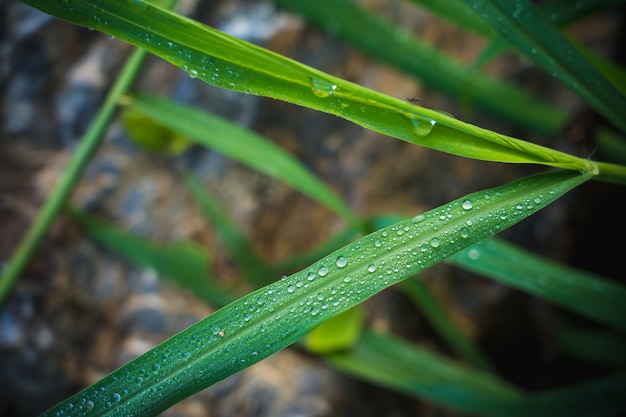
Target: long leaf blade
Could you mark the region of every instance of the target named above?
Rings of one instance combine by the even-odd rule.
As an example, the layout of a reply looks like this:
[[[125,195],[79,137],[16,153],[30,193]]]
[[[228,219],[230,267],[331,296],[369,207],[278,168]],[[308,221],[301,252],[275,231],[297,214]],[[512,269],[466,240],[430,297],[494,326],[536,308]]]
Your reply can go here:
[[[420,79],[423,84],[440,91],[455,99],[466,99],[511,122],[523,127],[549,134],[556,134],[566,122],[567,113],[534,97],[510,84],[505,83],[482,73],[474,72],[460,62],[434,46],[427,43],[395,24],[386,21],[361,7],[355,2],[347,0],[319,1],[314,2],[307,0],[273,0],[276,2],[303,16],[307,21],[322,27],[334,35],[344,39],[364,51],[370,56],[393,65],[404,72]],[[438,1],[437,6],[459,15],[469,24],[473,22],[491,32],[496,33],[483,21],[468,9]],[[363,36],[363,27],[367,27],[367,36]]]
[[[465,0],[468,5],[491,24],[505,38],[538,65],[562,82],[623,132],[626,132],[626,98],[617,91],[558,31],[541,12],[527,0]]]
[[[103,31],[147,50],[188,71],[190,75],[222,88],[275,98],[339,116],[380,133],[413,143],[461,156],[489,161],[542,164],[555,167],[594,172],[598,170],[597,165],[590,161],[464,123],[440,112],[411,104],[405,101],[382,94],[332,76],[233,37],[143,1],[104,0],[99,2],[72,0],[71,7],[53,0],[24,0],[29,4],[58,17]]]
[[[322,181],[306,168],[294,157],[280,147],[261,136],[215,115],[168,100],[149,95],[140,94],[129,100],[130,108],[143,114],[202,145],[215,150],[241,162],[252,168],[284,182],[331,209],[348,221],[354,227],[363,231],[363,224],[349,207]]]
[[[495,189],[475,193],[413,218],[375,232],[333,253],[294,275],[263,288],[221,309],[114,372],[102,380],[48,411],[45,415],[54,416],[61,412],[67,415],[88,416],[135,415],[155,415],[182,399],[288,346],[326,320],[351,308],[380,291],[437,263],[449,256],[524,219],[574,187],[589,179],[591,175],[565,171],[555,171],[528,177]]]
[[[361,341],[350,351],[329,356],[329,363],[348,374],[391,389],[435,402],[445,407],[473,415],[500,417],[618,417],[626,405],[626,376],[620,375],[533,394],[520,391],[494,376],[478,370],[465,368],[446,358],[387,335],[383,336],[367,332]]]
[[[505,284],[548,300],[573,311],[626,331],[626,287],[586,272],[572,268],[538,257],[527,251],[497,239],[490,239],[473,246],[448,258],[449,262],[456,264],[468,270],[482,274]]]

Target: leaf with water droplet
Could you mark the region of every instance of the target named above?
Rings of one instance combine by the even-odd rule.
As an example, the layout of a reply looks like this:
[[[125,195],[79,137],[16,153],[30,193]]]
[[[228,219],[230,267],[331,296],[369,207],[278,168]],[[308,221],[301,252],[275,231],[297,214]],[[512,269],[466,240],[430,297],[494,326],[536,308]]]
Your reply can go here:
[[[567,171],[554,171],[525,178],[492,191],[490,199],[485,199],[485,192],[475,193],[423,214],[425,220],[415,223],[409,219],[370,234],[323,258],[302,271],[258,290],[228,305],[117,370],[92,386],[48,411],[45,415],[52,416],[66,409],[68,403],[77,403],[89,397],[94,403],[93,414],[101,416],[136,414],[140,403],[143,415],[155,415],[187,396],[221,380],[293,343],[325,321],[346,311],[393,284],[410,277],[493,234],[493,223],[497,221],[501,230],[522,220],[576,186],[591,178],[592,174]],[[189,352],[184,368],[189,378],[178,377],[182,369],[177,361],[166,361],[160,364],[160,370],[145,376],[142,385],[135,382],[142,369],[150,369],[156,357],[161,358],[165,352],[174,356]],[[515,211],[515,206],[541,195],[545,198],[531,210]],[[385,264],[384,280],[378,278],[368,270],[372,263]],[[337,259],[358,249],[359,256],[349,260],[343,268],[336,265]],[[468,227],[468,220],[472,220],[471,232],[467,239],[448,239]],[[129,392],[108,408],[103,405],[111,400],[109,392]],[[461,206],[466,198],[474,202],[474,208],[468,211]],[[494,215],[504,209],[511,213],[503,220]],[[411,232],[399,236],[394,232],[407,226]],[[256,308],[249,320],[244,320],[251,304]],[[304,281],[304,285],[291,293],[288,288]],[[434,249],[431,245],[435,238],[440,244]],[[418,248],[428,246],[428,251],[422,254]],[[308,274],[315,274],[312,281],[307,280]],[[151,391],[159,386],[158,396]]]

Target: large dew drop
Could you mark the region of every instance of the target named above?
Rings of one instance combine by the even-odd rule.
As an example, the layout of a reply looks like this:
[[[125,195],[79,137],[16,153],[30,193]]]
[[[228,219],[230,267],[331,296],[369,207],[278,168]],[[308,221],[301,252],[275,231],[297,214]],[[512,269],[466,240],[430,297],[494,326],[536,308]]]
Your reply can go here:
[[[317,97],[324,98],[329,97],[337,89],[337,85],[334,84],[326,80],[320,78],[316,78],[312,77],[311,80],[311,90]]]
[[[336,263],[337,267],[342,268],[346,266],[347,264],[347,258],[343,256],[341,256],[337,258]]]
[[[428,136],[431,132],[436,123],[435,120],[428,118],[410,114],[408,117],[410,118],[413,128],[413,132],[415,135],[413,142],[418,143],[419,140],[424,138]]]

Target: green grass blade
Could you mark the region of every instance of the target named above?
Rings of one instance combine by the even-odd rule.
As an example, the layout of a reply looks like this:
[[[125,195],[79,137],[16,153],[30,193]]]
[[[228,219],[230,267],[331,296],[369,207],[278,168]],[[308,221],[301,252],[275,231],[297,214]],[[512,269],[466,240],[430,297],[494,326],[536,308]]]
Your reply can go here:
[[[389,335],[378,335],[368,331],[356,346],[348,352],[329,355],[328,360],[336,368],[348,374],[400,392],[417,396],[437,403],[445,407],[471,414],[504,417],[512,404],[518,404],[525,398],[523,392],[490,374],[474,368],[465,367],[454,361],[420,347],[409,344]]]
[[[464,7],[459,7],[459,0],[409,0],[413,3],[428,10],[440,18],[448,21],[459,27],[480,35],[488,39],[493,39],[496,35],[496,31],[486,22],[469,9]]]
[[[540,11],[527,0],[465,0],[467,4],[490,23],[508,41],[547,72],[558,79],[587,102],[592,107],[605,117],[623,132],[626,132],[626,98],[622,95],[567,41]]]
[[[309,21],[346,40],[363,50],[370,56],[391,64],[408,74],[419,78],[425,85],[438,90],[457,100],[462,98],[466,100],[471,97],[472,102],[511,122],[536,132],[541,132],[551,135],[557,134],[566,122],[566,113],[542,101],[511,85],[477,72],[470,72],[469,68],[436,48],[405,32],[395,24],[389,23],[359,7],[355,2],[344,0],[323,1],[295,0],[273,0],[305,17]],[[449,7],[466,15],[470,13],[464,13],[458,3]],[[367,36],[363,35],[363,28],[367,28]]]
[[[85,229],[91,238],[108,249],[122,256],[134,264],[142,267],[154,269],[160,276],[168,279],[191,292],[213,306],[223,306],[231,302],[235,299],[234,293],[219,286],[209,274],[210,258],[205,248],[199,246],[191,242],[176,242],[165,245],[158,245],[145,238],[135,236],[105,223],[84,213],[77,211],[72,211],[73,215]]]
[[[557,327],[556,340],[559,350],[571,356],[584,360],[606,365],[615,365],[622,366],[626,365],[626,336],[623,334],[610,333],[604,330],[600,330],[579,328],[563,324]]]
[[[419,278],[406,280],[401,283],[402,288],[424,314],[436,330],[441,336],[456,352],[460,357],[465,359],[475,367],[488,371],[493,371],[493,368],[488,359],[478,351],[459,329],[453,324],[445,313],[435,300],[424,283]]]
[[[544,15],[548,17],[551,22],[558,26],[566,26],[593,14],[608,9],[617,7],[624,4],[624,0],[578,0],[574,2],[570,0],[549,0],[538,6],[538,7]]]
[[[626,375],[622,374],[614,376],[557,389],[535,394],[529,397],[529,403],[524,405],[515,415],[520,417],[531,416],[560,417],[621,417],[626,407]]]
[[[222,153],[259,171],[286,183],[318,202],[323,204],[348,221],[353,227],[363,230],[363,224],[350,208],[323,182],[291,155],[278,146],[263,137],[215,115],[170,101],[143,94],[130,99],[130,109],[137,111],[180,134],[184,135],[198,143]]]
[[[146,51],[136,50],[129,58],[95,118],[81,139],[72,155],[59,180],[49,195],[39,213],[7,263],[1,271],[0,280],[0,306],[5,300],[17,279],[35,252],[41,240],[67,201],[91,158],[99,146],[109,123],[112,119],[119,99],[126,91],[132,83],[146,55]]]
[[[221,241],[224,245],[228,252],[235,260],[238,266],[241,267],[246,278],[257,287],[269,282],[269,275],[271,272],[262,260],[258,257],[241,230],[234,224],[232,220],[222,209],[217,200],[196,178],[189,174],[184,174],[183,178],[187,187],[200,207],[205,216],[214,227]]]
[[[349,309],[386,288],[416,274],[453,254],[522,220],[590,178],[590,174],[581,174],[569,171],[555,171],[525,178],[498,188],[474,193],[416,217],[375,232],[331,254],[299,272],[258,290],[234,302],[173,337],[47,412],[48,417],[72,411],[80,416],[155,415],[182,399],[288,346],[325,321]]]
[[[542,258],[515,246],[496,239],[489,239],[451,257],[448,261],[467,269],[552,302],[570,310],[626,331],[626,288],[615,283],[589,273],[564,266]]]
[[[626,405],[626,376],[622,375],[529,395],[511,386],[504,381],[482,371],[466,368],[446,358],[387,335],[383,336],[367,332],[358,345],[348,352],[330,355],[328,359],[333,366],[351,375],[397,391],[435,402],[442,406],[473,415],[500,417],[617,417]]]
[[[473,126],[433,110],[411,104],[404,100],[390,97],[329,75],[150,4],[142,1],[105,0],[98,2],[72,0],[72,8],[54,0],[24,0],[52,15],[106,32],[128,42],[138,45],[188,71],[193,76],[220,87],[275,98],[336,115],[383,134],[417,144],[464,157],[502,162],[535,163],[563,168],[595,172],[598,168],[590,161]]]

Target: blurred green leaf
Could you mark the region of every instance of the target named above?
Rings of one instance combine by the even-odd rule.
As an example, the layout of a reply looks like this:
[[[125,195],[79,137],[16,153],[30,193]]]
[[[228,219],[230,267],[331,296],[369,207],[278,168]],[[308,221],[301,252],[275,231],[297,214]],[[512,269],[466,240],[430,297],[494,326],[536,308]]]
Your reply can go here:
[[[467,360],[474,366],[481,369],[492,372],[493,368],[489,361],[450,320],[445,312],[437,302],[421,279],[417,278],[403,281],[400,286],[424,314],[433,327],[448,344],[463,358]]]
[[[505,381],[483,371],[464,367],[444,357],[390,336],[366,332],[354,348],[345,352],[332,354],[327,357],[332,365],[348,374],[391,389],[429,400],[448,408],[473,415],[500,417],[619,417],[626,408],[626,375],[621,375],[534,394],[528,394],[512,386]]]
[[[519,50],[550,74],[562,82],[623,132],[626,132],[626,98],[617,91],[559,32],[541,12],[527,0],[466,0],[466,4],[487,21],[506,39]]]
[[[236,261],[238,266],[242,268],[244,274],[246,279],[257,286],[268,283],[271,272],[267,266],[257,255],[247,238],[239,228],[235,225],[230,217],[223,211],[215,197],[196,178],[189,174],[184,174],[183,178],[186,185],[206,217],[216,230],[217,234],[229,253]]]
[[[124,126],[132,141],[149,151],[169,155],[178,155],[185,151],[191,146],[191,142],[183,136],[176,133],[154,120],[136,111],[130,110],[126,110],[123,115]]]
[[[140,94],[130,100],[131,109],[161,123],[179,134],[187,136],[198,143],[222,153],[259,171],[286,183],[318,202],[328,207],[344,218],[355,228],[363,230],[362,223],[349,207],[322,181],[306,168],[294,157],[264,137],[215,115],[153,96]]]
[[[391,389],[432,401],[445,407],[473,415],[495,416],[499,417],[513,415],[507,412],[512,404],[522,403],[525,398],[524,393],[506,382],[482,370],[463,366],[452,360],[418,346],[407,343],[388,334],[382,335],[366,331],[362,337],[360,342],[349,351],[328,355],[327,358],[334,367],[348,374]]]
[[[328,354],[349,349],[353,347],[358,341],[364,328],[365,311],[363,305],[358,305],[326,321],[306,335],[304,339],[304,345],[306,349],[314,353],[321,354]]]
[[[210,259],[206,249],[191,242],[176,242],[165,245],[159,245],[147,239],[135,236],[111,226],[82,212],[72,211],[73,217],[78,220],[92,239],[138,266],[155,270],[160,276],[168,279],[191,292],[211,305],[221,307],[231,302],[236,298],[234,294],[218,285],[209,273]]]
[[[475,272],[559,305],[569,310],[621,329],[626,331],[626,288],[613,282],[583,271],[561,265],[535,255],[520,248],[496,239],[488,239],[448,258],[448,262],[454,263],[467,270]],[[526,204],[533,204],[532,199]]]
[[[602,364],[609,365],[626,365],[626,337],[622,334],[611,333],[605,330],[599,330],[579,328],[566,324],[560,324],[557,329],[556,340],[561,351],[577,358]]]

